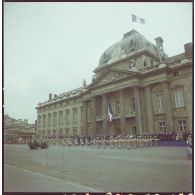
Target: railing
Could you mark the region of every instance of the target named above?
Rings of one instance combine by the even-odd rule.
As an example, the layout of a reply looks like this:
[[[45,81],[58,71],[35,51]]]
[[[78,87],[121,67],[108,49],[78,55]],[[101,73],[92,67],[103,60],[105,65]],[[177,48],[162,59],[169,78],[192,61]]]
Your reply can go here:
[[[101,115],[97,115],[96,117],[96,121],[103,120],[103,116]]]
[[[103,120],[103,115],[97,115],[96,117],[96,121],[100,121]],[[118,113],[119,114],[115,114],[117,113],[113,114],[113,119],[117,119],[120,118],[120,114]],[[90,122],[90,121],[91,120],[87,121]]]
[[[114,113],[113,116],[113,118],[119,118],[120,117],[120,113]]]
[[[160,63],[162,64],[156,64],[152,66],[148,67],[145,67],[138,70],[142,72],[143,72],[152,70],[165,67],[168,66],[164,63]]]
[[[128,111],[130,112],[126,112],[126,117],[135,117],[136,115],[135,111]]]
[[[155,114],[164,114],[165,112],[165,110],[163,109],[156,109],[155,112]]]

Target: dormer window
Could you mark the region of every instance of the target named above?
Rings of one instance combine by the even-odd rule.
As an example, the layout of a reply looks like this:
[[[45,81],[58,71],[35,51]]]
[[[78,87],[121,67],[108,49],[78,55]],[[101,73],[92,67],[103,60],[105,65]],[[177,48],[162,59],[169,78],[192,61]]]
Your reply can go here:
[[[108,57],[105,52],[103,55],[103,61],[105,64],[108,60]]]
[[[144,62],[143,66],[146,67],[147,67],[147,63],[145,58],[144,61]]]
[[[151,66],[155,65],[154,64],[154,60],[151,59]]]
[[[179,76],[179,71],[176,71],[172,74],[175,76]]]
[[[146,44],[146,47],[150,47],[150,43],[148,41]]]
[[[133,40],[130,40],[130,42],[129,46],[131,51],[134,51],[135,49],[136,44],[135,43]]]
[[[133,47],[133,40],[130,40],[130,47]]]

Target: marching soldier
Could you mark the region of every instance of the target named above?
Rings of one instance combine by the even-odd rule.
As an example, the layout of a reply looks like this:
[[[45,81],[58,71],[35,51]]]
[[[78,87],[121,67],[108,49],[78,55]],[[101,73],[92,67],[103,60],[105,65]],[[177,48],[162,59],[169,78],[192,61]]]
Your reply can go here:
[[[150,135],[149,142],[149,146],[152,147],[152,139]]]
[[[78,142],[77,138],[74,138],[74,146],[78,146]]]
[[[81,136],[80,139],[80,146],[83,146],[83,140]]]
[[[124,147],[127,148],[128,146],[128,137],[126,135],[124,142]]]
[[[117,137],[117,147],[120,148],[122,148],[120,146],[121,142],[120,137]]]
[[[89,138],[85,137],[85,146],[88,146],[88,139]]]
[[[109,142],[108,137],[104,137],[104,147],[105,149],[108,145],[109,147]]]
[[[155,141],[155,146],[159,146],[158,145],[159,140],[156,136]]]
[[[97,147],[98,149],[99,147],[100,141],[98,136],[97,138],[96,136],[95,140],[95,144]]]
[[[113,137],[113,148],[116,147],[117,143],[116,144],[117,140],[116,142],[116,137]]]
[[[104,137],[102,137],[101,140],[101,146],[104,146]]]
[[[144,141],[145,148],[149,147],[148,146],[148,138],[146,137]]]
[[[95,147],[95,137],[91,137],[91,147]]]
[[[66,139],[68,138],[64,138],[63,145],[64,146],[68,145],[67,144],[67,140]]]
[[[109,144],[112,149],[114,148],[114,138],[115,137],[111,136],[109,142],[110,140]]]
[[[131,139],[129,135],[127,142],[128,141],[128,143],[126,144],[128,144],[127,148],[130,149],[131,149]]]
[[[137,148],[137,138],[135,136],[134,141],[134,148]]]

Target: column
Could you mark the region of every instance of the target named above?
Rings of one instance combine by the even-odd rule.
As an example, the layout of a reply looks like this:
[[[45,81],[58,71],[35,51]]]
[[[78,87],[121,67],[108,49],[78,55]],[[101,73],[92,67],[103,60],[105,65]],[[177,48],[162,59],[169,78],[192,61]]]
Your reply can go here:
[[[82,130],[81,134],[82,136],[86,136],[87,134],[87,101],[84,101],[83,104],[83,117],[82,126]]]
[[[165,106],[166,122],[166,126],[168,131],[172,131],[173,129],[173,121],[172,110],[171,99],[169,90],[169,86],[168,83],[164,83],[162,84],[163,86],[163,90],[165,102]]]
[[[134,88],[135,103],[136,119],[136,126],[137,134],[142,134],[142,122],[141,107],[141,103],[140,99],[139,88],[137,87]]]
[[[102,102],[103,108],[102,112],[103,122],[103,130],[102,128],[103,132],[103,135],[107,135],[108,131],[107,133],[108,130],[107,129],[108,118],[107,113],[108,106],[107,103],[108,105],[107,100],[107,94],[103,94],[103,99],[102,97],[103,101],[103,104]]]
[[[120,111],[120,123],[121,133],[122,135],[126,134],[125,119],[125,103],[124,94],[124,90],[120,90],[119,93],[119,97]]]
[[[187,123],[187,130],[193,131],[192,130],[192,122],[193,124],[192,117],[192,110],[193,106],[191,105],[193,105],[192,98],[192,83],[186,83],[186,85],[184,85],[184,91],[183,95],[184,101],[184,105],[186,108],[187,113],[188,117],[188,121],[186,121]]]
[[[151,133],[154,132],[153,116],[153,108],[151,96],[151,90],[150,86],[146,86],[146,103],[145,101],[146,105],[147,121],[148,127],[147,131]]]
[[[96,97],[93,97],[91,101],[92,103],[92,110],[93,114],[92,119],[92,128],[90,134],[90,136],[94,136],[96,133]]]

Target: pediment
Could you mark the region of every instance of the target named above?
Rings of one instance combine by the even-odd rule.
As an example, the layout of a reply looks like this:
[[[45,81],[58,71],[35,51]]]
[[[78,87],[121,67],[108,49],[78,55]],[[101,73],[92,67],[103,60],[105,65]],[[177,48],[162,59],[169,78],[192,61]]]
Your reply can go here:
[[[95,79],[89,87],[94,87],[99,86],[110,83],[121,80],[127,77],[129,77],[135,75],[135,73],[130,71],[126,71],[114,70],[107,70],[103,72],[99,77]]]
[[[174,85],[170,88],[172,89],[183,88],[185,86],[181,84],[177,84],[175,85]]]

